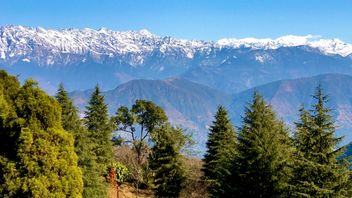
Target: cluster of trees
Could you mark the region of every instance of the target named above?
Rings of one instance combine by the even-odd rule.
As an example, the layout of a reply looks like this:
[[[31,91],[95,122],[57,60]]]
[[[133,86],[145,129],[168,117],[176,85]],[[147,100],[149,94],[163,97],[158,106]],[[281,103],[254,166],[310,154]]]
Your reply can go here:
[[[300,117],[296,123],[296,128],[291,137],[289,129],[277,118],[270,105],[266,104],[263,98],[258,93],[254,93],[253,99],[246,109],[244,114],[242,126],[237,133],[232,125],[224,107],[219,107],[209,134],[203,168],[204,178],[208,185],[208,192],[210,197],[352,197],[350,164],[347,159],[341,156],[345,147],[337,148],[341,138],[335,137],[335,124],[326,105],[327,97],[323,92],[321,86],[318,86],[314,95],[315,103],[310,110],[300,109]]]
[[[149,101],[137,100],[131,108],[120,106],[115,115],[110,117],[101,92],[97,85],[94,89],[82,118],[61,84],[55,97],[49,96],[39,88],[35,81],[29,79],[21,86],[17,78],[8,74],[4,71],[0,71],[0,196],[5,197],[108,197],[108,183],[118,186],[116,182],[128,181],[135,184],[137,188],[143,187],[152,188],[156,197],[178,197],[187,184],[184,149],[191,141],[182,129],[172,126],[169,122],[164,110]],[[203,160],[203,181],[207,184],[208,196],[213,197],[352,197],[350,164],[347,159],[341,157],[344,148],[336,148],[341,139],[334,136],[335,127],[329,110],[326,106],[327,98],[319,86],[313,98],[317,101],[311,110],[300,108],[300,116],[292,136],[283,121],[279,120],[271,108],[259,94],[255,93],[252,101],[246,109],[242,126],[237,133],[224,107],[219,107],[209,134],[206,153]],[[115,160],[117,148],[129,148],[126,160]],[[124,134],[124,138],[112,138],[115,131]]]
[[[16,77],[12,76],[1,70],[0,75],[0,196],[5,197],[80,197],[99,198],[108,196],[107,188],[109,176],[119,181],[123,180],[124,165],[114,163],[114,158],[112,136],[113,132],[117,130],[128,132],[132,135],[131,147],[136,154],[138,163],[151,170],[152,185],[156,190],[156,197],[178,197],[185,179],[181,159],[181,149],[186,142],[186,138],[181,129],[172,127],[168,122],[165,112],[159,107],[148,101],[138,100],[131,110],[126,107],[119,107],[116,116],[110,117],[104,99],[98,86],[94,90],[84,113],[84,119],[80,118],[79,113],[61,83],[55,97],[48,96],[45,92],[40,89],[35,81],[27,80],[22,87]],[[147,155],[147,164],[143,164],[144,155]]]
[[[74,141],[73,136],[62,128],[61,121],[61,107],[55,99],[47,95],[39,89],[37,83],[32,80],[26,81],[22,87],[17,79],[0,70],[0,160],[0,193],[2,197],[80,197],[83,190],[82,172],[77,163],[78,159],[74,151]]]

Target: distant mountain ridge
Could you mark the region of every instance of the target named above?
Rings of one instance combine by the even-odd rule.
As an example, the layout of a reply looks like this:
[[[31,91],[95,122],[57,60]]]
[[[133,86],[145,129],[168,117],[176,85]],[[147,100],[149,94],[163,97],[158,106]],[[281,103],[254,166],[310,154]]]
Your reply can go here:
[[[262,94],[267,102],[272,105],[279,118],[283,119],[291,129],[294,129],[294,121],[297,121],[299,108],[303,105],[309,109],[313,101],[312,96],[318,83],[322,85],[325,93],[329,95],[329,101],[328,105],[331,109],[337,126],[337,135],[346,137],[343,142],[345,144],[352,141],[352,76],[341,74],[325,74],[311,77],[277,81],[259,86],[233,95],[231,96],[222,92],[184,79],[172,78],[164,80],[133,80],[123,84],[112,90],[103,93],[108,104],[110,114],[113,115],[120,105],[131,106],[136,99],[143,99],[150,100],[164,108],[172,123],[185,128],[194,133],[194,137],[197,142],[200,150],[204,150],[204,144],[207,138],[208,128],[212,123],[214,114],[218,105],[224,105],[228,109],[234,123],[237,128],[241,126],[242,119],[244,108],[251,100],[254,90]],[[85,91],[75,91],[70,94],[76,104],[82,112],[90,96],[91,90]]]
[[[88,89],[98,83],[106,90],[114,88],[118,85],[134,79],[163,79],[176,76],[196,82],[229,93],[239,92],[258,85],[282,79],[304,77],[327,73],[339,73],[352,74],[352,45],[337,39],[320,39],[313,36],[285,36],[275,39],[257,39],[253,38],[239,39],[222,39],[217,41],[186,40],[154,35],[146,30],[119,32],[103,28],[98,30],[88,29],[64,29],[58,30],[17,26],[2,26],[0,30],[0,68],[4,68],[14,74],[19,74],[21,79],[32,77],[38,80],[43,88],[52,93],[61,81],[65,82],[69,90]]]
[[[206,127],[211,124],[213,114],[218,104],[230,106],[229,110],[235,123],[238,127],[245,103],[250,99],[254,87],[264,95],[281,117],[291,125],[296,118],[300,103],[310,104],[310,97],[317,83],[321,81],[331,96],[331,107],[335,109],[335,117],[339,126],[339,134],[345,135],[352,140],[352,135],[348,133],[352,127],[351,80],[348,75],[352,75],[352,45],[337,39],[321,39],[311,35],[305,36],[285,36],[274,39],[258,39],[254,38],[236,39],[223,39],[216,41],[187,40],[155,35],[146,30],[118,32],[102,28],[98,30],[88,29],[63,29],[59,30],[9,25],[0,27],[0,68],[19,76],[20,80],[31,78],[37,80],[42,88],[51,94],[55,93],[59,83],[63,82],[69,91],[73,91],[72,96],[82,110],[89,96],[89,90],[99,83],[109,104],[110,114],[114,113],[119,105],[131,105],[135,100],[140,98],[154,101],[165,109],[173,123],[184,126],[197,133],[197,139],[204,143],[206,136]]]
[[[324,92],[329,97],[328,106],[332,110],[331,112],[336,122],[338,136],[345,136],[344,143],[348,143],[352,141],[352,76],[341,74],[327,74],[310,77],[277,81],[256,87],[237,94],[233,94],[233,100],[230,106],[230,110],[233,121],[238,127],[241,122],[241,115],[243,115],[244,107],[248,101],[250,101],[254,91],[256,91],[263,95],[266,101],[272,105],[277,115],[285,121],[290,126],[294,128],[294,122],[298,120],[298,110],[302,105],[309,110],[314,101],[312,97],[316,87],[320,84],[322,85]]]
[[[164,80],[133,80],[123,84],[112,90],[103,92],[104,97],[109,109],[109,113],[113,115],[119,106],[123,105],[131,107],[137,99],[144,99],[152,101],[163,108],[166,112],[172,124],[183,127],[194,134],[195,139],[204,150],[205,140],[206,142],[207,126],[212,122],[214,113],[218,105],[223,105],[228,106],[232,100],[230,96],[219,91],[184,79],[172,78]],[[91,89],[86,91],[79,91],[71,92],[70,95],[73,99],[74,103],[80,108],[81,112],[83,112],[92,91]]]
[[[222,39],[217,41],[186,40],[169,37],[162,37],[152,34],[147,30],[119,32],[103,28],[96,30],[87,28],[83,29],[76,29],[72,28],[59,30],[18,26],[2,26],[0,29],[0,59],[11,62],[22,61],[26,62],[33,61],[41,65],[66,64],[71,64],[78,61],[85,61],[84,57],[81,59],[77,58],[69,59],[69,55],[89,55],[98,62],[104,61],[104,58],[111,58],[119,56],[124,61],[134,66],[143,64],[146,56],[156,50],[165,54],[171,54],[175,52],[188,58],[193,58],[196,53],[201,51],[205,52],[210,51],[214,48],[220,49],[224,47],[239,48],[266,49],[276,49],[282,47],[308,46],[312,48],[316,48],[325,54],[337,54],[343,56],[349,56],[352,52],[352,45],[344,42],[338,39],[316,39],[313,35],[301,36],[288,35],[280,37],[276,39],[258,39],[254,38],[236,39]],[[37,57],[32,57],[34,53]]]

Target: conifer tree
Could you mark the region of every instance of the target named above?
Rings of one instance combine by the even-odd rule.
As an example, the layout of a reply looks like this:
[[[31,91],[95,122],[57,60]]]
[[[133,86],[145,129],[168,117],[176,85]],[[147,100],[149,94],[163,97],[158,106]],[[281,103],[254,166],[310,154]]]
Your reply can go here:
[[[107,168],[111,164],[112,156],[112,143],[111,139],[113,130],[113,126],[110,120],[108,113],[107,105],[105,103],[104,98],[101,94],[100,87],[96,86],[94,91],[91,96],[90,100],[85,112],[85,125],[88,130],[88,136],[93,140],[95,140],[95,146],[94,151],[97,157],[97,163],[101,164]]]
[[[73,134],[75,139],[75,151],[78,155],[80,159],[81,158],[85,157],[84,155],[88,153],[87,147],[89,147],[88,137],[87,131],[83,126],[83,124],[79,116],[77,108],[74,105],[72,101],[69,97],[67,92],[64,88],[62,82],[59,86],[58,91],[56,95],[56,98],[60,105],[62,110],[61,118],[62,122],[62,125],[65,130]],[[85,159],[80,160],[79,164]]]
[[[67,92],[64,88],[62,82],[59,86],[58,91],[56,95],[56,98],[60,105],[62,110],[61,116],[62,124],[63,128],[74,135],[75,143],[75,151],[78,155],[79,159],[79,164],[81,164],[84,159],[83,158],[89,156],[84,156],[90,151],[86,150],[90,143],[88,142],[87,131],[83,126],[83,124],[80,118],[79,119],[78,111],[69,97]]]
[[[73,141],[73,135],[62,129],[61,122],[61,109],[58,103],[52,98],[39,89],[37,83],[29,79],[25,84],[16,91],[12,90],[8,92],[9,84],[3,84],[3,92],[8,110],[3,116],[0,125],[2,136],[10,135],[8,139],[13,141],[13,145],[6,148],[9,151],[0,153],[0,194],[5,197],[82,197],[83,184],[81,171],[77,165],[77,157],[74,152]],[[0,72],[4,78],[4,73]]]
[[[209,184],[208,190],[210,197],[222,197],[229,190],[227,187],[227,183],[223,182],[229,177],[231,173],[233,159],[235,158],[236,152],[236,137],[235,130],[229,118],[226,110],[223,106],[219,106],[217,111],[215,115],[215,120],[210,128],[207,144],[207,150],[203,159],[204,163],[203,171],[205,181]]]
[[[351,173],[349,170],[349,162],[345,159],[338,160],[342,153],[344,148],[336,149],[337,145],[341,140],[341,138],[335,136],[335,125],[331,115],[331,111],[326,105],[328,97],[323,92],[321,85],[319,84],[313,97],[316,102],[312,107],[310,112],[301,107],[300,112],[300,120],[296,124],[296,130],[294,138],[294,142],[296,147],[294,176],[292,183],[295,197],[351,197],[351,192],[350,179]]]
[[[253,100],[249,107],[245,109],[245,115],[243,119],[243,125],[239,133],[238,154],[233,171],[232,181],[233,189],[233,196],[244,197],[289,197],[288,183],[290,176],[290,171],[289,166],[291,159],[292,148],[288,133],[282,121],[277,119],[271,107],[265,103],[263,97],[254,92]]]
[[[96,86],[92,94],[88,105],[86,108],[84,123],[87,128],[88,132],[88,137],[91,148],[92,153],[94,154],[95,160],[91,161],[88,161],[89,165],[92,169],[87,173],[89,178],[94,178],[99,177],[99,180],[95,181],[88,181],[87,186],[93,189],[88,194],[94,193],[94,197],[102,197],[106,196],[107,191],[106,190],[104,176],[107,172],[109,166],[112,164],[113,154],[111,137],[112,135],[113,127],[109,118],[107,107],[104,101],[104,98],[101,94],[100,88]],[[101,187],[94,187],[95,184],[101,185]],[[94,188],[101,191],[94,191],[93,188]]]
[[[62,115],[61,117],[62,121],[62,125],[64,129],[69,131],[72,133],[76,133],[77,128],[80,128],[81,124],[81,123],[80,119],[78,115],[78,111],[74,105],[71,99],[69,98],[68,93],[64,88],[63,84],[61,83],[60,82],[58,89],[56,96],[55,96],[61,107],[62,111]]]
[[[184,186],[185,178],[183,164],[181,160],[181,156],[180,151],[181,147],[185,144],[185,137],[181,129],[175,129],[167,124],[159,128],[153,129],[156,130],[152,133],[152,137],[154,144],[151,153],[149,157],[150,168],[154,171],[154,183],[156,188],[155,197],[179,197],[181,191]]]
[[[72,101],[69,97],[67,92],[64,88],[62,83],[61,85],[60,83],[56,98],[61,107],[62,111],[61,118],[62,116],[62,125],[65,130],[73,134],[75,139],[75,151],[78,156],[78,166],[82,169],[84,186],[83,192],[83,196],[88,198],[93,197],[98,197],[105,194],[106,188],[104,184],[104,179],[101,175],[101,170],[99,170],[99,167],[95,161],[96,157],[92,151],[94,143],[94,141],[88,137],[88,133],[82,122],[79,117],[78,112]]]

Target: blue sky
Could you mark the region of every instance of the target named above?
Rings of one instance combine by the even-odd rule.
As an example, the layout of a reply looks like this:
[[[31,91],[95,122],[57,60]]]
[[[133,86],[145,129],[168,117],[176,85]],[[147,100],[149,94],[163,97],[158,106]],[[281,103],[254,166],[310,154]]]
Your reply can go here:
[[[273,38],[288,34],[303,35],[311,34],[320,35],[324,38],[339,38],[352,44],[352,0],[346,0],[227,0],[100,0],[0,0],[0,25],[6,25],[10,24],[50,28],[83,28],[87,27],[96,29],[103,27],[115,30],[132,30],[147,29],[153,33],[163,36],[170,35],[178,38],[193,39],[216,40],[222,38],[242,38],[246,37]]]

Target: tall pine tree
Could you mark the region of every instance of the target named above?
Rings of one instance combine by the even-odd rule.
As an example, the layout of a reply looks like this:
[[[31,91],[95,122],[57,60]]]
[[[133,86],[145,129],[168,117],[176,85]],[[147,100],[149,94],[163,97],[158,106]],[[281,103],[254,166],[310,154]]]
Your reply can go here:
[[[89,166],[95,168],[88,173],[90,178],[94,178],[98,176],[100,179],[97,181],[88,181],[87,185],[93,188],[95,184],[99,184],[103,186],[105,184],[103,176],[107,173],[108,169],[112,162],[113,156],[112,143],[111,139],[113,127],[109,118],[107,107],[104,101],[104,99],[98,86],[96,86],[92,94],[88,105],[86,108],[84,123],[87,128],[88,132],[88,136],[89,142],[92,147],[92,151],[95,156],[95,160],[90,162]],[[91,191],[88,193],[94,195],[90,197],[105,197],[107,192],[103,187],[95,188],[96,190],[100,189],[102,191]],[[98,175],[95,174],[98,173]]]
[[[289,166],[291,159],[292,148],[288,133],[282,121],[277,119],[271,107],[265,103],[263,97],[254,92],[253,100],[249,107],[245,109],[245,115],[243,119],[243,125],[239,133],[238,158],[234,161],[235,165],[233,171],[232,181],[233,189],[233,196],[244,197],[289,197],[288,183],[290,176],[290,170]]]
[[[186,139],[181,129],[176,129],[167,124],[165,125],[154,129],[152,135],[151,133],[154,144],[151,151],[149,158],[150,167],[154,172],[154,183],[156,188],[155,197],[167,197],[174,198],[179,197],[180,193],[184,186],[185,178],[183,165],[180,150],[185,143]]]
[[[207,144],[207,150],[203,160],[204,162],[203,173],[204,171],[204,178],[208,185],[208,192],[211,197],[223,197],[228,190],[228,184],[225,179],[230,176],[233,159],[235,158],[236,152],[236,137],[235,130],[229,118],[226,110],[223,106],[219,106],[217,111],[215,115],[215,120],[210,128]]]
[[[351,197],[350,179],[351,173],[348,169],[349,165],[346,159],[337,160],[343,152],[343,148],[336,149],[337,145],[341,140],[341,138],[335,136],[335,126],[331,115],[331,111],[326,105],[328,97],[323,92],[321,85],[319,85],[313,97],[316,102],[310,112],[302,108],[300,111],[300,120],[296,124],[296,130],[294,138],[294,142],[296,147],[296,154],[294,176],[292,183],[295,197]]]
[[[95,160],[96,156],[95,156],[94,152],[92,152],[94,144],[94,140],[88,137],[88,133],[81,120],[79,117],[78,111],[69,97],[67,92],[62,84],[60,84],[57,93],[56,98],[60,105],[62,110],[62,125],[65,130],[73,134],[75,139],[75,151],[78,156],[78,166],[82,169],[84,186],[83,193],[83,197],[96,197],[100,195],[105,192],[106,186],[101,184],[104,183],[101,175],[101,171]]]
[[[88,135],[79,116],[77,108],[74,105],[72,101],[69,97],[67,92],[64,88],[62,82],[59,86],[56,96],[56,98],[60,105],[62,110],[61,116],[62,124],[63,128],[73,134],[75,139],[75,151],[78,155],[80,159],[81,158],[85,157],[84,155],[88,152],[87,149],[89,146],[87,135]],[[82,162],[83,159],[78,160]]]

